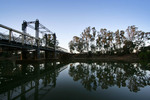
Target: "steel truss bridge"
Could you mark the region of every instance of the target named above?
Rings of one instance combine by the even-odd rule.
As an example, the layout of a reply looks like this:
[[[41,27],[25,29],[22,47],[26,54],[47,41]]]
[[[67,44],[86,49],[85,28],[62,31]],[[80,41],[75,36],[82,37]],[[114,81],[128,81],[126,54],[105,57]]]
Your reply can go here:
[[[0,24],[0,29],[4,30],[8,33],[7,34],[4,32],[0,32],[0,46],[2,49],[7,47],[12,49],[23,50],[33,50],[37,52],[37,58],[39,58],[39,54],[41,50],[45,51],[46,52],[63,53],[69,53],[66,49],[59,46],[57,46],[56,34],[51,31],[39,22],[39,20],[35,20],[37,21],[31,21],[29,22],[23,21],[22,28],[22,32],[19,31],[11,28],[7,26]],[[27,34],[27,27],[31,28],[31,29],[35,30],[35,36],[31,36],[28,32]],[[38,36],[41,35],[42,35],[42,37]],[[33,26],[34,25],[36,26]]]

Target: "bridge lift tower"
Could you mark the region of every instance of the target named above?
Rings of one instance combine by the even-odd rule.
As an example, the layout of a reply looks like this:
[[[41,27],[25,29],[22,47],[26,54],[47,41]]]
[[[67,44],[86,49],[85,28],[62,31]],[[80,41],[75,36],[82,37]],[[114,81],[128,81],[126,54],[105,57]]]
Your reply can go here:
[[[36,21],[32,21],[26,22],[28,21],[23,21],[22,26],[22,31],[25,33],[27,33],[27,27],[29,27],[34,30],[35,30],[35,36],[38,40],[39,37],[39,33],[44,34],[46,39],[45,47],[46,45],[47,47],[47,34],[49,34],[53,35],[54,43],[54,47],[55,57],[56,59],[56,34],[51,31],[43,25],[41,23],[40,24],[38,19],[37,18]],[[36,53],[37,57],[36,56],[37,59],[40,58],[40,52],[39,45],[39,41],[37,40],[36,42],[37,46],[37,51],[36,49],[37,55]],[[24,41],[26,42],[26,37],[24,37]],[[32,24],[35,24],[33,27]]]

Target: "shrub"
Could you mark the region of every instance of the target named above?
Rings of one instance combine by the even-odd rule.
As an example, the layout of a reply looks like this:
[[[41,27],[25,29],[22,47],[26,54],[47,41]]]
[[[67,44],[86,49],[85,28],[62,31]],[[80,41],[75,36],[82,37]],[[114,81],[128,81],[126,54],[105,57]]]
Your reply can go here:
[[[139,53],[139,58],[142,59],[150,59],[150,52],[143,52]]]
[[[90,50],[88,53],[88,57],[92,57],[92,52]]]

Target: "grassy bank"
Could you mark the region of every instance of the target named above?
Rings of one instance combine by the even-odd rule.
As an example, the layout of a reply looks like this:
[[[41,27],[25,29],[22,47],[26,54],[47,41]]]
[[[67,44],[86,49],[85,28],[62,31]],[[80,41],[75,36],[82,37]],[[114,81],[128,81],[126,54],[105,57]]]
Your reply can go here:
[[[116,55],[96,55],[92,54],[94,55],[80,54],[71,54],[71,57],[68,59],[75,60],[92,60],[107,61],[139,61],[140,59],[138,55],[134,54],[129,54],[120,56]]]

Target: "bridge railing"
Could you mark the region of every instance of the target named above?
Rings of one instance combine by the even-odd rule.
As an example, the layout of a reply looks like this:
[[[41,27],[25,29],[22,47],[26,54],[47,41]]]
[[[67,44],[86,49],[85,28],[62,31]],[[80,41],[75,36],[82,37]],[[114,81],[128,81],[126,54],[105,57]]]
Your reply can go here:
[[[0,39],[8,40],[9,42],[13,41],[17,43],[22,43],[22,45],[26,44],[34,46],[39,46],[48,48],[52,49],[56,49],[56,51],[66,52],[67,53],[68,52],[69,54],[68,50],[59,46],[55,46],[57,47],[53,46],[52,47],[50,46],[45,46],[46,42],[46,39],[44,38],[37,38],[32,36],[27,33],[24,33],[17,30],[11,28],[4,25],[0,24],[0,27],[4,29],[8,30],[8,34],[6,34],[0,33]],[[12,35],[15,33],[17,33],[17,35]]]
[[[0,32],[0,39],[10,40],[9,39],[9,35],[4,35],[4,34]]]
[[[37,43],[35,42],[40,40],[41,39],[32,36],[27,33],[24,33],[17,30],[11,28],[4,25],[0,24],[0,27],[9,31],[8,35],[4,35],[1,33],[0,32],[1,38],[8,40],[9,40],[9,42],[13,41],[18,42],[24,44],[22,45],[27,44],[36,45]],[[17,33],[18,34],[18,38],[17,36],[12,36],[13,32]]]

